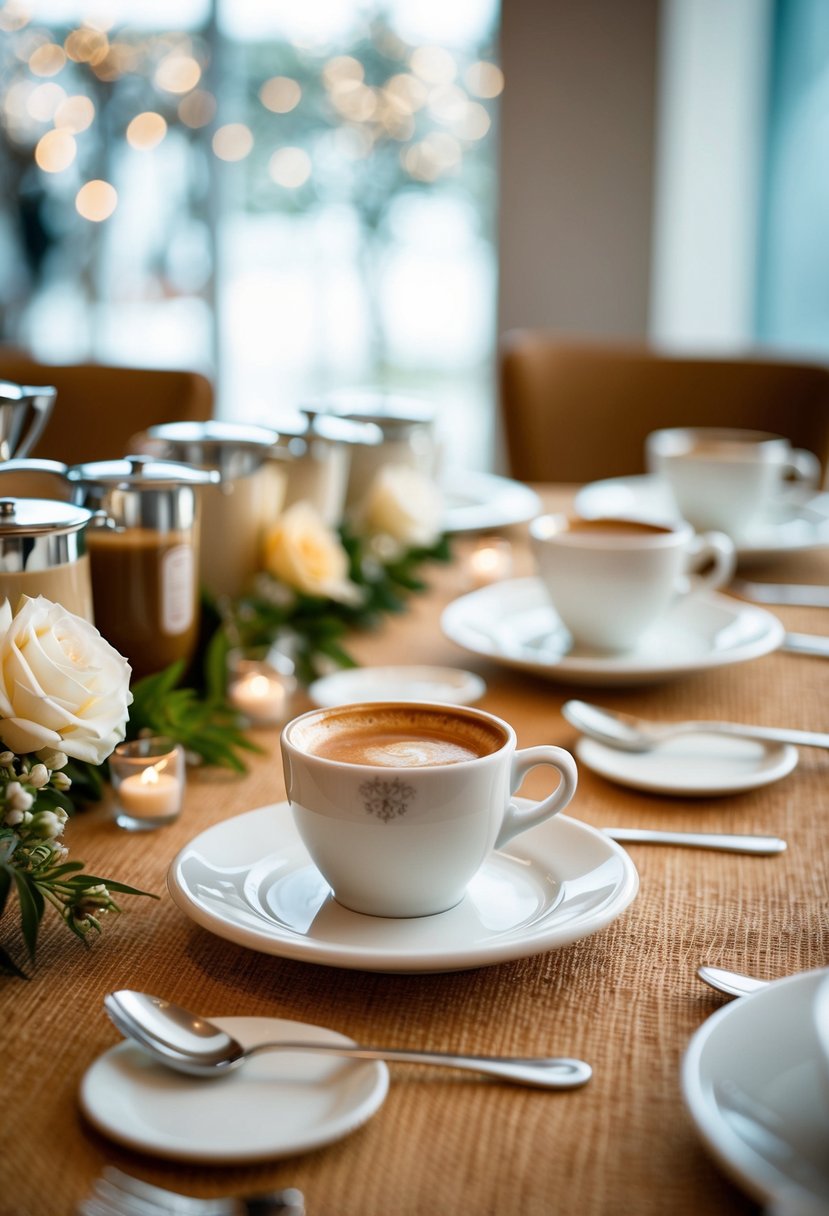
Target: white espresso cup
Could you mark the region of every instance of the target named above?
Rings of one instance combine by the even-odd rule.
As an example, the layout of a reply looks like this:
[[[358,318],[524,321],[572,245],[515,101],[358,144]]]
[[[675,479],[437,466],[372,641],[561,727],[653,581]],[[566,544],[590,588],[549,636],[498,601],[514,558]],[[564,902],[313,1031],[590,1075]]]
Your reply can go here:
[[[423,702],[375,702],[313,710],[294,719],[282,730],[281,745],[287,791],[296,827],[314,863],[331,886],[335,900],[353,911],[384,917],[414,917],[440,913],[460,902],[471,880],[494,849],[565,808],[577,786],[577,767],[570,753],[552,745],[516,750],[516,733],[506,722],[482,710]],[[540,765],[553,767],[559,778],[554,792],[527,808],[517,808],[512,799],[527,772]]]
[[[540,575],[554,608],[576,645],[604,652],[621,653],[634,650],[647,631],[658,622],[680,598],[699,591],[718,587],[730,580],[735,568],[734,546],[727,536],[715,532],[697,535],[686,521],[660,524],[631,519],[585,519],[561,514],[540,516],[530,524],[531,544]]]
[[[698,529],[718,529],[737,540],[743,540],[794,492],[818,488],[821,470],[819,459],[810,450],[794,449],[786,438],[762,431],[704,427],[700,428],[672,428],[652,432],[646,439],[646,462],[649,471],[664,481],[680,515]]]

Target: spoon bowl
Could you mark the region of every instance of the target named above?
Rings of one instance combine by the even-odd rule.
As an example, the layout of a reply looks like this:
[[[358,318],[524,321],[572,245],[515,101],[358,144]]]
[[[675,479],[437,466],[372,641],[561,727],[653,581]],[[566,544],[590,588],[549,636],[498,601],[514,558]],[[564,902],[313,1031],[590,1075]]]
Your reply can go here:
[[[590,1078],[592,1070],[585,1061],[569,1058],[528,1058],[462,1055],[406,1049],[369,1047],[357,1045],[282,1040],[262,1043],[246,1048],[215,1024],[179,1006],[152,995],[131,990],[117,990],[104,997],[105,1010],[120,1032],[143,1047],[161,1063],[187,1075],[205,1078],[221,1076],[236,1068],[253,1055],[266,1050],[325,1053],[347,1058],[370,1059],[444,1066],[473,1071],[518,1084],[549,1089],[563,1089],[582,1085]]]
[[[694,733],[721,734],[752,740],[829,748],[829,734],[782,728],[758,726],[718,721],[683,721],[668,723],[656,723],[630,714],[601,707],[579,700],[569,700],[563,706],[561,711],[566,720],[586,735],[612,748],[633,753],[644,753],[679,735]]]

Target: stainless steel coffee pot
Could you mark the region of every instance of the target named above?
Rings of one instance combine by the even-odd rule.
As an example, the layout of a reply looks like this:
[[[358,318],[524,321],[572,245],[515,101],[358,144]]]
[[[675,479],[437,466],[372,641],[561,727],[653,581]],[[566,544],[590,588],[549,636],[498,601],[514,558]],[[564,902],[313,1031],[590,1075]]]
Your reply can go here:
[[[49,417],[58,392],[54,386],[31,386],[0,380],[0,462],[19,456],[27,456],[41,435]]]

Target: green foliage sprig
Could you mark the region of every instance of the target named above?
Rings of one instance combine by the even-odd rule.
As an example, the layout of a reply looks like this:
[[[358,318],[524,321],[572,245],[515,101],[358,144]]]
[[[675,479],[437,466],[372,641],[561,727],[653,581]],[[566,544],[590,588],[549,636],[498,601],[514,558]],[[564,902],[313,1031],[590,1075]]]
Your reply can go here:
[[[68,816],[63,803],[71,786],[66,755],[52,751],[20,756],[8,751],[0,753],[0,922],[5,917],[10,893],[16,891],[23,942],[30,964],[35,962],[38,933],[47,905],[53,905],[70,931],[88,947],[91,934],[102,932],[101,916],[121,910],[112,893],[158,897],[112,879],[84,873],[82,861],[67,861],[68,850],[60,841]],[[20,965],[4,946],[0,945],[0,974],[28,978]]]
[[[349,559],[349,578],[360,593],[353,602],[307,596],[287,587],[266,573],[258,575],[250,592],[224,607],[224,641],[216,645],[251,647],[270,645],[280,636],[291,638],[297,678],[306,685],[333,667],[352,667],[356,664],[343,643],[348,632],[375,628],[384,615],[404,612],[408,596],[427,587],[418,570],[428,562],[448,562],[451,556],[448,538],[443,535],[434,546],[400,551],[393,549],[384,556],[382,548],[344,525],[340,529],[340,537]]]

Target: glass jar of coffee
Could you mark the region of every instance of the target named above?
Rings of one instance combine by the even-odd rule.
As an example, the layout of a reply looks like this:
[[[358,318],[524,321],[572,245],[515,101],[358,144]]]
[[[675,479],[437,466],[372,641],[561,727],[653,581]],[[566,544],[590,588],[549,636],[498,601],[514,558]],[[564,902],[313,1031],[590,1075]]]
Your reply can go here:
[[[136,455],[122,460],[95,462],[71,467],[65,474],[76,502],[105,513],[108,525],[89,531],[88,542],[95,621],[103,636],[130,661],[135,678],[156,672],[179,660],[191,661],[199,634],[199,499],[202,488],[218,480],[217,476],[189,466]]]

